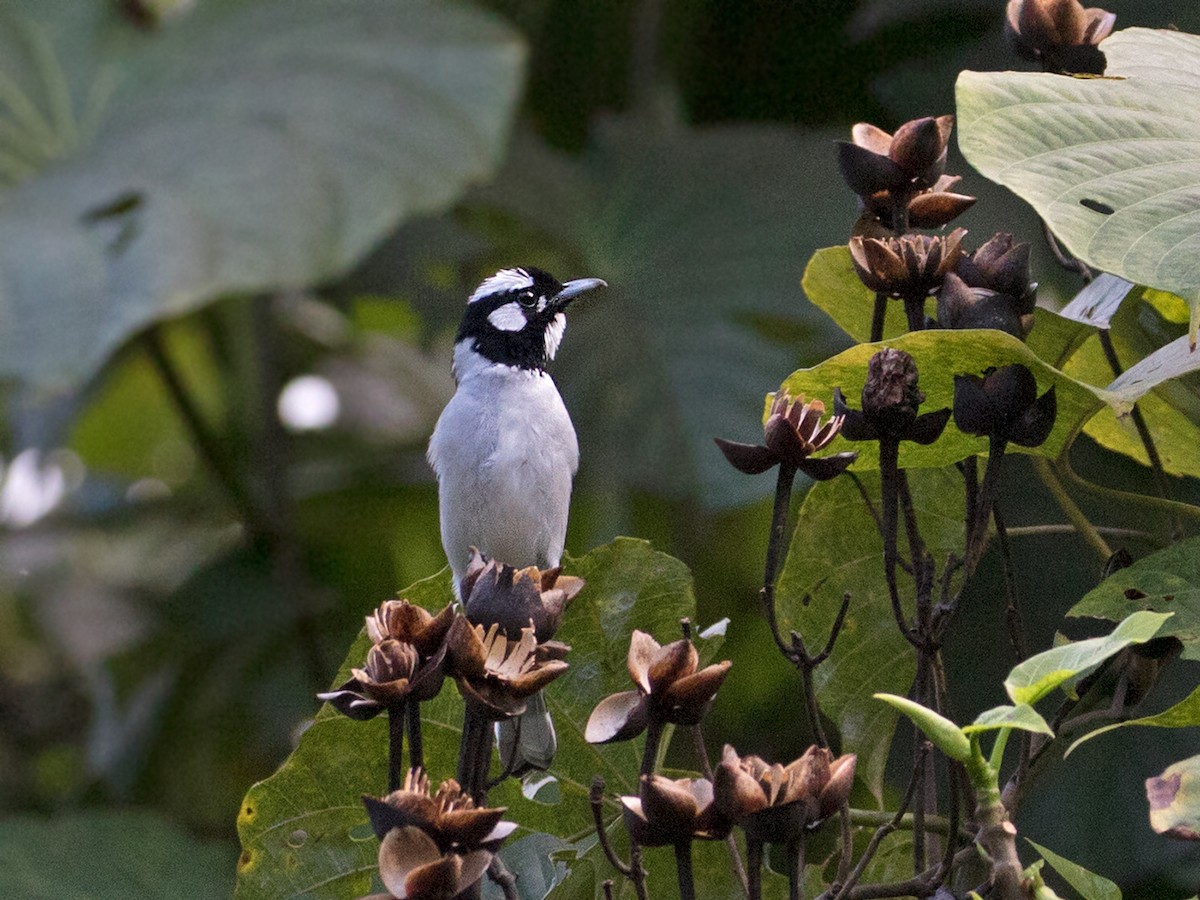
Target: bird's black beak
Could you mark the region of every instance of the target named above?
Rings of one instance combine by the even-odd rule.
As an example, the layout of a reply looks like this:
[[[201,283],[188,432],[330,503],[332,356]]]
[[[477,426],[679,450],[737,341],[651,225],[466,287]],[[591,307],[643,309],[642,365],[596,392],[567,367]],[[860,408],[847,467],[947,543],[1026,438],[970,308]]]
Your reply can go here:
[[[562,290],[557,293],[554,298],[554,304],[561,309],[565,307],[575,299],[581,295],[596,288],[607,287],[607,283],[603,280],[598,278],[585,278],[569,281],[564,284]]]

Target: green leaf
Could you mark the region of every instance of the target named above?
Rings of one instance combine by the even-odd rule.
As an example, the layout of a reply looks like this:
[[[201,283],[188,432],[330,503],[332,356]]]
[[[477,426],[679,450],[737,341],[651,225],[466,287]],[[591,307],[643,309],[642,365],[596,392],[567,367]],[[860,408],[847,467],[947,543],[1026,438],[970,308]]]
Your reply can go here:
[[[11,93],[0,154],[0,177],[6,184],[0,222],[0,375],[17,376],[43,388],[69,387],[89,377],[126,338],[149,323],[194,309],[221,294],[298,286],[330,278],[346,270],[402,218],[444,207],[497,164],[520,83],[525,51],[515,33],[496,18],[459,4],[373,0],[266,0],[258,3],[206,2],[152,35],[135,31],[106,0],[49,3],[21,0],[0,13],[0,47],[19,49],[0,56],[0,73]]]
[[[629,637],[634,628],[646,631],[665,643],[680,635],[679,618],[696,614],[690,574],[681,562],[655,551],[644,541],[622,538],[565,563],[566,572],[584,577],[588,583],[569,608],[557,638],[572,645],[568,672],[545,689],[559,737],[559,751],[550,774],[556,778],[560,800],[552,805],[526,798],[513,778],[490,792],[489,805],[508,807],[507,818],[558,838],[574,840],[590,831],[592,819],[587,797],[593,776],[603,774],[610,793],[635,793],[642,740],[595,747],[582,739],[587,718],[600,698],[631,687],[626,665]],[[326,704],[301,739],[299,747],[274,775],[249,789],[237,824],[244,851],[239,866],[238,895],[249,898],[308,892],[314,897],[358,896],[370,892],[378,849],[360,800],[362,793],[381,794],[386,788],[387,741],[385,716],[361,723],[344,718]],[[435,700],[422,705],[426,765],[434,782],[454,775],[462,721],[462,703],[455,686],[449,681]],[[442,609],[452,598],[447,571],[405,588],[400,595],[429,609]],[[364,632],[357,638],[333,683],[338,684],[364,659],[370,643]],[[696,640],[702,655],[711,655],[721,637]],[[297,831],[306,836],[297,844]]]
[[[812,304],[825,312],[847,335],[860,342],[869,340],[874,304],[874,293],[864,286],[854,269],[849,248],[845,245],[817,250],[807,265],[802,282],[804,290]],[[1026,344],[1042,359],[1053,366],[1058,366],[1095,330],[1082,320],[1074,320],[1039,306],[1035,311],[1035,324]],[[889,340],[898,337],[908,331],[901,303],[890,301],[882,338]],[[926,302],[926,314],[935,315],[936,303],[932,298]]]
[[[840,729],[842,751],[858,753],[857,775],[882,804],[883,773],[897,719],[895,710],[870,698],[874,692],[907,693],[915,673],[914,653],[894,622],[890,599],[882,574],[883,547],[877,526],[852,480],[844,477],[815,484],[805,497],[798,514],[796,527],[777,587],[778,616],[784,634],[795,628],[814,654],[823,646],[846,593],[852,595],[843,633],[829,657],[814,673],[817,698],[823,712]],[[908,475],[916,511],[929,552],[943,560],[949,552],[961,552],[964,505],[962,483],[956,473],[943,470],[911,470]],[[879,497],[878,473],[864,473],[860,479],[868,496]],[[912,615],[910,588],[901,574],[901,593],[908,615]]]
[[[202,900],[228,897],[232,886],[233,852],[224,845],[198,841],[169,821],[151,812],[90,810],[48,817],[25,815],[0,818],[0,868],[4,873],[4,893],[27,900],[124,900],[128,897]]]
[[[1140,287],[1116,309],[1092,292],[1096,285],[1104,281],[1116,282],[1118,287],[1107,294],[1120,297],[1120,286],[1128,283],[1103,274],[1064,309],[1064,315],[1083,315],[1089,312],[1107,322],[1112,350],[1121,366],[1130,367],[1152,355],[1161,347],[1182,333],[1179,327],[1161,314],[1162,300],[1151,302],[1155,296],[1171,298],[1180,303],[1179,298]],[[1152,435],[1165,472],[1200,477],[1200,456],[1194,450],[1200,439],[1200,395],[1192,379],[1166,381],[1138,399],[1140,413]],[[1118,415],[1118,407],[1101,410],[1084,424],[1084,432],[1103,446],[1149,465],[1144,445],[1130,416]],[[1087,340],[1062,367],[1065,373],[1088,384],[1103,385],[1113,379],[1113,367],[1098,336]]]
[[[1030,840],[1026,839],[1030,844],[1063,879],[1086,900],[1121,900],[1122,893],[1116,884],[1100,876]]]
[[[554,859],[556,855],[571,846],[557,837],[541,833],[534,833],[507,844],[501,849],[499,855],[509,871],[518,875],[516,889],[519,900],[542,900],[566,875],[566,865]],[[489,900],[503,896],[502,892],[489,881],[485,880],[483,896]]]
[[[1191,302],[1191,332],[1193,343],[1200,324],[1200,270],[1194,263],[1200,248],[1200,211],[1193,202],[1200,187],[1200,124],[1182,112],[1200,106],[1200,37],[1183,33],[1134,28],[1118,32],[1104,42],[1108,77],[1084,79],[1045,74],[963,72],[956,85],[959,144],[968,161],[986,176],[1006,186],[1031,203],[1072,252],[1088,264],[1135,282],[1175,293]]]
[[[1161,713],[1115,723],[1098,728],[1084,735],[1072,743],[1064,753],[1064,758],[1076,749],[1079,745],[1108,731],[1129,726],[1139,726],[1172,728],[1200,726],[1200,687],[1196,687],[1188,697]]]
[[[1004,683],[1006,691],[1016,704],[1034,704],[1059,686],[1097,665],[1130,644],[1144,643],[1154,637],[1171,613],[1136,612],[1126,618],[1107,636],[1078,641],[1055,647],[1024,660],[1011,670]]]
[[[964,762],[971,758],[971,745],[966,733],[954,723],[935,711],[904,697],[878,692],[874,697],[892,706],[910,718],[934,745],[949,757],[960,762]]]
[[[1184,643],[1180,658],[1200,661],[1200,537],[1193,537],[1156,552],[1113,574],[1081,599],[1066,615],[1073,617],[1092,617],[1117,622],[1137,609],[1174,614],[1158,632],[1159,636],[1174,636]]]
[[[1200,841],[1200,756],[1194,756],[1171,765],[1161,775],[1146,779],[1146,791],[1150,809],[1150,823],[1155,832],[1168,836],[1187,840]]]
[[[869,341],[874,309],[875,294],[864,285],[854,269],[848,245],[818,249],[807,263],[802,280],[802,287],[810,302],[823,311],[849,336],[858,342]],[[889,301],[882,338],[886,340],[898,337],[907,332],[907,324],[902,304],[898,301]],[[927,312],[932,315],[936,304],[931,300],[926,303]]]
[[[781,387],[791,393],[824,400],[829,405],[834,387],[840,387],[851,405],[857,409],[869,358],[886,345],[904,350],[913,356],[920,371],[920,388],[926,395],[921,411],[933,411],[953,405],[954,375],[979,374],[990,368],[1018,362],[1030,368],[1039,382],[1039,393],[1054,385],[1057,396],[1057,420],[1047,441],[1035,449],[1011,448],[1054,458],[1060,454],[1081,424],[1106,402],[1117,402],[1117,397],[1070,378],[1039,359],[1026,345],[1010,335],[995,330],[929,331],[910,333],[882,344],[859,344],[811,368],[798,370],[787,378]],[[961,433],[951,420],[941,438],[927,447],[904,441],[901,446],[900,465],[905,468],[943,467],[986,450],[986,440]],[[874,442],[852,443],[839,436],[828,452],[857,450],[860,455],[853,468],[858,471],[878,468],[878,448]]]
[[[1005,728],[1022,730],[1049,735],[1053,738],[1054,733],[1044,719],[1032,706],[1023,703],[1016,705],[1003,705],[981,712],[971,724],[962,727],[962,731],[967,735]]]
[[[609,288],[572,307],[564,345],[554,364],[554,374],[576,424],[585,457],[581,471],[595,484],[616,485],[720,507],[739,506],[763,496],[769,485],[734,471],[713,444],[713,437],[756,441],[762,433],[757,410],[762,394],[803,358],[822,358],[830,352],[823,318],[805,302],[797,286],[803,262],[796,248],[816,244],[832,218],[847,215],[845,189],[802,161],[829,156],[831,135],[751,125],[662,129],[639,119],[602,120],[583,156],[568,157],[525,135],[516,141],[508,164],[493,182],[468,198],[463,215],[497,245],[480,263],[475,250],[471,277],[517,259],[539,265],[561,277],[597,276],[607,279]],[[429,316],[458,317],[473,284],[438,290],[431,283],[408,286]],[[638,372],[635,379],[614,379],[613,372]]]

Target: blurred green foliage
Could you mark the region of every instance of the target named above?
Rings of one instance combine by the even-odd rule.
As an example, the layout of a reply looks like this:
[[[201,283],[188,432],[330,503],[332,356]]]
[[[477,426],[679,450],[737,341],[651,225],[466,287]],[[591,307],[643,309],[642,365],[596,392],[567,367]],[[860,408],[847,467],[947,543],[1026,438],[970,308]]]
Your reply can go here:
[[[738,668],[720,695],[708,733],[782,760],[809,741],[790,727],[795,673],[773,653],[755,601],[766,538],[768,484],[725,467],[710,438],[755,436],[765,391],[849,344],[831,320],[805,301],[799,282],[812,251],[844,241],[857,211],[838,178],[830,141],[861,119],[884,125],[951,110],[957,70],[1008,68],[999,0],[843,0],[822,4],[545,0],[442,4],[419,38],[402,2],[363,1],[361,20],[337,22],[330,1],[203,0],[149,31],[122,17],[117,2],[0,2],[0,67],[51,124],[96,122],[67,145],[37,130],[33,151],[0,133],[6,188],[0,214],[0,370],[34,379],[7,385],[0,520],[0,810],[0,856],[71,840],[80,860],[58,885],[30,884],[23,896],[105,896],[88,881],[91,862],[118,854],[107,807],[145,807],[127,841],[163,822],[206,886],[179,886],[193,896],[228,892],[237,854],[234,823],[246,786],[270,774],[294,746],[366,612],[383,598],[442,569],[435,489],[422,453],[450,391],[449,348],[462,303],[479,278],[503,264],[541,264],[562,277],[603,276],[614,290],[574,313],[556,373],[583,447],[567,547],[578,556],[622,533],[645,538],[692,568],[701,626],[731,616],[726,651]],[[1092,823],[1115,808],[1138,809],[1140,785],[1120,764],[1135,728],[1082,749],[1026,811],[1022,830],[1151,898],[1193,859],[1130,816],[1130,833],[1093,834]],[[997,650],[999,563],[986,559],[949,649],[952,680],[965,684],[963,719],[991,705],[1011,660]],[[1029,631],[1044,646],[1098,575],[1072,536],[1049,537],[1057,567],[1047,575],[1044,543],[1014,541],[1019,588],[1032,599]],[[969,173],[962,190],[982,199],[963,221],[980,238],[1004,229],[1032,242],[1045,303],[1067,300],[1075,285],[1040,244],[1034,214],[1008,193]],[[1152,490],[1111,424],[1079,443],[1074,464],[1092,481]],[[1200,30],[1200,12],[1190,2],[1109,1],[1119,23]],[[1060,520],[1026,465],[1014,462],[1008,504],[1016,527]],[[1139,304],[1121,335],[1123,359],[1184,329]],[[334,387],[336,416],[280,422],[277,403],[287,388],[318,412]],[[1178,738],[1136,751],[1151,773],[1183,756]],[[1160,528],[1162,510],[1132,505],[1121,510],[1126,528]],[[1169,443],[1172,471],[1195,477],[1185,436]],[[1175,479],[1177,497],[1200,495],[1194,479]],[[1089,513],[1112,501],[1083,499]]]

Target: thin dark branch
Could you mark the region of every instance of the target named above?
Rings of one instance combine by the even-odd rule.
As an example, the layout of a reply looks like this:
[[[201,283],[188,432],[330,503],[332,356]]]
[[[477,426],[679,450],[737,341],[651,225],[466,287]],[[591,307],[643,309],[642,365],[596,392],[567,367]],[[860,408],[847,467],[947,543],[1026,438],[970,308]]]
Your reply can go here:
[[[702,722],[691,728],[696,756],[700,764],[702,773],[711,783],[714,778],[714,774],[704,737]],[[749,887],[746,870],[734,835],[731,833],[725,837],[725,842],[730,854],[732,866],[746,897],[749,897]]]
[[[808,716],[815,741],[820,747],[827,748],[829,744],[821,723],[819,706],[816,697],[815,685],[813,678],[813,666],[802,664],[798,666],[802,679],[803,692]]]
[[[905,298],[903,299],[908,328],[909,332],[922,331],[925,327],[925,302],[926,298],[923,296],[920,298]]]
[[[234,462],[226,454],[219,438],[214,434],[190,395],[171,359],[162,339],[160,325],[145,331],[142,341],[148,356],[199,452],[215,478],[223,487],[247,528],[255,539],[263,538],[270,534],[272,529],[249,495],[236,471]]]
[[[829,657],[842,630],[851,603],[851,594],[847,591],[843,596],[843,600],[830,632],[826,645],[818,655],[809,659],[809,665],[814,668],[822,663]]]
[[[836,878],[838,882],[844,882],[851,869],[853,853],[853,837],[849,804],[845,800],[839,810],[841,849]]]
[[[804,900],[804,870],[806,851],[806,844],[805,837],[801,833],[801,837],[787,844],[787,859],[789,886],[789,900]]]
[[[1015,571],[1008,536],[999,502],[993,504],[992,515],[1002,556],[1004,577],[1006,587],[1007,601],[1005,617],[1007,629],[1017,662],[1024,660],[1028,654],[1025,642],[1023,618]]]
[[[609,862],[622,876],[632,879],[632,871],[630,865],[621,860],[609,841],[603,817],[603,796],[606,782],[602,776],[597,775],[593,781],[589,796],[589,801],[595,829],[600,846]]]
[[[407,720],[408,701],[397,707],[389,707],[387,711],[389,734],[388,790],[389,794],[399,789],[401,779],[400,774],[402,769],[404,740]],[[415,701],[411,705],[417,705]]]
[[[1147,455],[1157,492],[1162,499],[1169,501],[1174,500],[1162,461],[1139,404],[1135,403],[1130,410],[1130,416]],[[1119,377],[1124,371],[1116,352],[1109,329],[1099,329],[1099,340],[1105,356],[1115,377]],[[1173,538],[1178,541],[1183,535],[1183,521],[1179,511],[1175,509]]]
[[[519,896],[517,889],[517,877],[508,870],[499,856],[494,856],[487,871],[488,876],[491,881],[499,886],[506,900],[516,900]]]
[[[982,556],[987,543],[987,526],[991,518],[991,509],[998,495],[1007,441],[1000,437],[992,437],[989,441],[989,454],[982,483],[978,494],[974,518],[974,528],[968,539],[964,554],[967,577],[973,574]]]
[[[747,856],[749,892],[750,900],[762,900],[762,870],[764,845],[762,841],[747,836]]]
[[[675,854],[680,900],[696,900],[695,887],[692,862],[692,844],[690,840],[675,845]]]
[[[1095,277],[1091,270],[1087,265],[1063,248],[1045,220],[1042,220],[1042,230],[1047,243],[1052,253],[1060,265],[1064,268],[1079,275],[1086,283],[1090,283]]]
[[[646,886],[646,872],[642,860],[642,848],[634,836],[630,834],[630,878],[633,884],[638,900],[649,900]]]
[[[663,724],[652,717],[646,729],[646,742],[644,748],[641,765],[640,774],[649,776],[654,774],[663,730]]]
[[[298,611],[296,622],[299,644],[314,684],[321,684],[328,677],[314,603],[314,593],[304,566],[302,549],[291,524],[294,520],[286,480],[289,439],[277,412],[277,400],[284,384],[278,334],[270,297],[252,298],[249,314],[253,335],[257,379],[255,423],[257,432],[252,455],[254,471],[260,484],[264,514],[271,528],[271,574],[276,590],[278,602]]]
[[[964,480],[965,506],[965,525],[964,548],[975,530],[975,517],[978,501],[979,482],[978,477],[978,456],[971,456],[962,461],[960,467]]]
[[[511,776],[521,756],[519,750],[523,717],[519,716],[514,719],[512,746],[513,750],[508,759],[503,761],[503,767],[501,773],[495,778],[487,782],[488,791],[498,786]]]
[[[920,766],[914,766],[906,791],[896,812],[890,821],[880,826],[872,836],[866,848],[848,877],[837,889],[834,900],[845,900],[852,896],[851,891],[860,878],[884,839],[896,830],[912,802],[917,786]],[[922,747],[917,755],[919,760],[923,760],[927,743],[922,741]]]
[[[898,470],[898,486],[900,505],[903,514],[910,558],[914,563],[925,558],[926,554],[925,546],[920,531],[906,471]]]
[[[881,536],[883,532],[883,525],[881,516],[860,478],[852,471],[846,471],[843,476],[851,479],[863,500],[868,511],[872,517]],[[896,561],[900,568],[910,575],[913,573],[910,563],[903,557],[898,554]]]
[[[788,539],[788,526],[792,489],[796,472],[795,467],[783,461],[779,468],[763,577],[763,585],[760,595],[763,611],[777,646],[784,655],[790,657],[790,649],[779,631],[775,597],[775,587]]]
[[[420,710],[420,703],[414,700],[407,703],[407,731],[408,735],[410,768],[419,768],[424,769],[423,752],[423,737]]]
[[[896,575],[898,512],[898,463],[899,441],[885,436],[879,442],[881,480],[882,486],[882,537],[884,548],[884,567],[893,616],[901,632],[907,640],[915,646],[920,645],[913,630],[908,624],[900,599]],[[914,560],[914,569],[918,564]]]
[[[874,343],[882,340],[888,305],[889,298],[886,293],[876,292],[875,297],[871,327],[870,334],[870,342]]]

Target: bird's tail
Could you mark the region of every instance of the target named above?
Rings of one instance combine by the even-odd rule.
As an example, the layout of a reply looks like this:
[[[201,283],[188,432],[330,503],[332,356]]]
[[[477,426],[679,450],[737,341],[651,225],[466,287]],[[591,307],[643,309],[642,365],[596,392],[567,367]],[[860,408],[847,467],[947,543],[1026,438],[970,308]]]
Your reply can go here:
[[[514,775],[520,775],[532,770],[547,770],[551,764],[557,748],[557,739],[553,723],[542,690],[528,697],[526,711],[519,717],[497,723],[498,750],[501,764]]]

